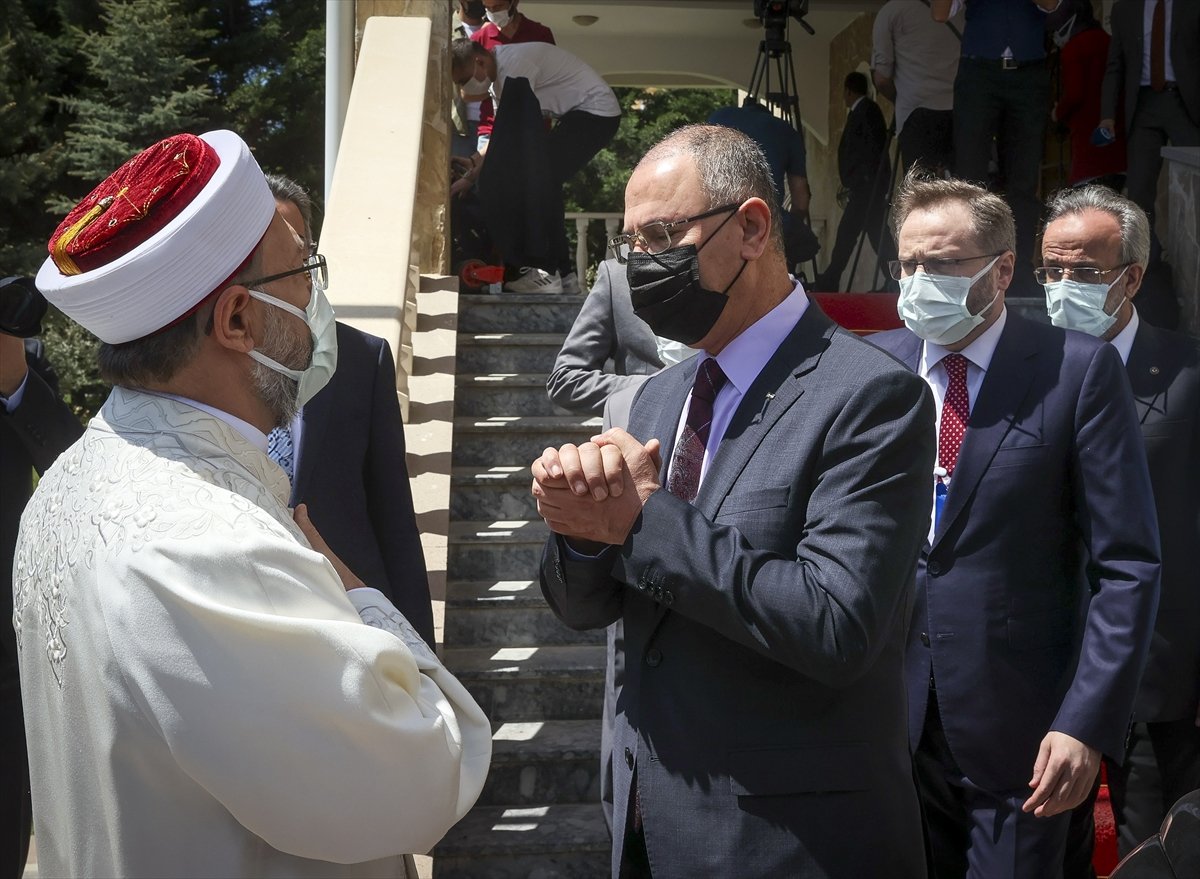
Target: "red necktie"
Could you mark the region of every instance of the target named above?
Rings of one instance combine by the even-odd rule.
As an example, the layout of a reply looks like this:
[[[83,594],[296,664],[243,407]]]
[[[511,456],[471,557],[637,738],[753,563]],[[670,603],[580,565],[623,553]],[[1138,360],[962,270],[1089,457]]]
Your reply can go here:
[[[967,387],[967,359],[960,353],[949,353],[941,361],[949,380],[942,408],[938,437],[938,465],[946,471],[947,476],[953,475],[958,455],[969,420],[969,395]]]
[[[1163,91],[1166,83],[1165,68],[1165,0],[1157,0],[1152,19],[1150,55],[1151,85],[1155,91]]]
[[[690,503],[695,499],[699,487],[706,446],[713,418],[713,403],[717,394],[728,379],[717,362],[711,357],[705,359],[699,366],[694,383],[684,428],[679,437],[673,454],[666,488],[670,493]]]

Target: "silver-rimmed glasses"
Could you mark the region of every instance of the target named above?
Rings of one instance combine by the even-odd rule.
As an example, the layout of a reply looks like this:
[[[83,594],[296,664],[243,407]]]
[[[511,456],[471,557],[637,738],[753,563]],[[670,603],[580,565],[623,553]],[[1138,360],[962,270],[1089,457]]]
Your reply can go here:
[[[741,206],[741,201],[721,206],[691,217],[669,222],[658,221],[650,223],[630,233],[623,233],[610,239],[609,247],[620,264],[625,264],[632,249],[638,247],[645,252],[654,255],[660,254],[671,248],[674,234],[685,226],[706,218],[736,210]]]

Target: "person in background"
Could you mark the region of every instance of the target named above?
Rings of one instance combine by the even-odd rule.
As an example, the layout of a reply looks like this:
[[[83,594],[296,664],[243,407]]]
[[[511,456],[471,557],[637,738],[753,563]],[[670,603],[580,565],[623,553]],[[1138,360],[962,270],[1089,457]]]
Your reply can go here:
[[[1107,65],[1110,37],[1097,20],[1090,0],[1065,0],[1051,20],[1057,23],[1052,36],[1060,51],[1060,74],[1061,92],[1059,100],[1051,111],[1051,118],[1066,127],[1070,134],[1071,163],[1067,182],[1073,186],[1094,181],[1119,190],[1123,187],[1126,164],[1126,146],[1123,121],[1112,129],[1112,139],[1095,139],[1100,119],[1101,95],[1095,84],[1102,80]]]
[[[886,165],[887,129],[882,113],[877,104],[867,96],[869,87],[865,74],[855,71],[845,77],[843,97],[849,111],[838,147],[838,162],[841,185],[847,196],[830,260],[826,268],[814,281],[815,290],[835,292],[841,290],[841,278],[861,235],[865,231],[880,261],[886,260],[891,247],[890,236],[884,227],[888,176]]]
[[[1190,0],[1119,0],[1112,7],[1110,18],[1111,39],[1107,65],[1102,84],[1100,129],[1114,133],[1122,99],[1128,147],[1127,195],[1146,213],[1151,225],[1151,271],[1159,259],[1162,248],[1155,229],[1155,205],[1162,162],[1161,149],[1168,144],[1184,147],[1200,147],[1200,4]]]
[[[324,543],[302,507],[290,511],[288,477],[267,455],[267,432],[284,424],[325,385],[336,365],[336,330],[325,290],[327,265],[285,221],[247,144],[232,131],[168,137],[131,158],[72,209],[53,234],[36,284],[50,302],[99,338],[98,363],[114,390],[86,431],[43,475],[22,517],[14,567],[14,613],[28,741],[39,870],[47,876],[412,877],[410,853],[426,851],[472,807],[491,763],[491,726],[481,709],[390,601],[355,575]]]
[[[1146,668],[1139,685],[1126,752],[1106,760],[1110,795],[1122,856],[1157,831],[1168,809],[1186,793],[1200,787],[1200,594],[1192,558],[1200,538],[1200,340],[1156,327],[1141,319],[1134,301],[1141,287],[1150,254],[1150,221],[1137,204],[1100,185],[1060,192],[1049,201],[1042,241],[1042,266],[1038,271],[1053,324],[1109,341],[1123,360],[1141,425],[1159,525],[1162,565],[1160,602]],[[1075,813],[1081,843],[1069,875],[1084,876],[1091,859],[1092,814],[1090,797]]]
[[[496,170],[487,169],[483,158],[498,145],[480,138],[480,152],[472,158],[472,169],[451,187],[452,195],[480,181],[480,196],[487,207],[492,234],[506,261],[505,291],[519,293],[549,293],[578,292],[577,278],[564,289],[562,278],[575,272],[566,234],[562,186],[611,141],[619,125],[621,110],[615,95],[598,73],[574,55],[552,44],[538,42],[500,45],[489,51],[477,40],[456,40],[452,45],[451,77],[460,89],[473,81],[487,83],[498,113],[505,92],[520,94],[507,100],[510,141],[505,147],[509,152]],[[539,263],[509,251],[499,240],[506,230],[533,240],[520,250],[537,251]],[[520,206],[528,199],[529,212],[546,221],[545,235],[533,234]],[[548,133],[541,126],[541,115],[554,121]]]
[[[1133,399],[1116,350],[1090,337],[1024,319],[1004,306],[1014,267],[1015,226],[1011,210],[1001,197],[962,180],[926,179],[910,174],[895,199],[892,216],[900,253],[892,268],[902,287],[897,308],[907,327],[866,337],[923,377],[938,399],[938,457],[921,491],[935,497],[921,559],[907,651],[909,739],[925,819],[932,879],[1059,876],[1064,860],[1071,810],[1090,794],[1103,754],[1120,759],[1152,632],[1158,600],[1160,566],[1154,501]]]
[[[433,614],[426,567],[414,510],[407,466],[404,428],[396,390],[396,369],[388,341],[336,322],[338,365],[328,384],[300,409],[287,425],[274,428],[268,436],[268,453],[284,470],[292,484],[290,506],[306,505],[311,519],[333,551],[365,582],[380,590],[419,633],[431,649],[436,647]],[[308,193],[298,183],[280,175],[266,175],[277,210],[311,249],[312,207]]]
[[[486,88],[475,87],[467,91],[457,91],[452,106],[452,121],[455,129],[452,144],[452,155],[456,157],[470,157],[476,150],[482,102],[490,101]],[[453,38],[471,38],[486,22],[482,0],[457,0],[458,23],[453,30]]]
[[[593,442],[547,449],[531,467],[539,512],[553,531],[544,549],[539,580],[552,610],[569,626],[585,630],[624,621],[625,675],[614,728],[614,832],[611,876],[626,879],[693,877],[875,876],[918,877],[924,868],[919,812],[905,737],[902,654],[921,533],[931,505],[924,487],[934,453],[932,395],[919,379],[825,317],[787,270],[775,192],[764,156],[752,139],[725,126],[691,125],[673,131],[642,158],[626,186],[625,232],[610,244],[627,269],[633,307],[654,333],[702,352],[647,379],[638,391],[626,431],[613,429]]]
[[[712,112],[708,118],[707,123],[725,125],[740,131],[753,139],[763,151],[768,163],[781,208],[786,255],[790,270],[813,256],[804,249],[803,238],[812,238],[811,232],[805,237],[800,229],[808,230],[810,222],[809,211],[811,192],[807,176],[806,151],[803,132],[776,116],[752,96],[747,96],[740,107],[733,106],[720,108]],[[783,210],[785,198],[790,201],[789,210]]]
[[[20,337],[26,332],[40,333],[39,327],[22,328],[0,324],[0,560],[1,580],[9,585],[0,601],[0,713],[0,878],[17,879],[24,873],[33,821],[30,799],[26,736],[23,718],[17,652],[12,626],[12,575],[14,552],[21,513],[33,490],[33,473],[42,474],[84,430],[59,394],[57,376],[45,356],[41,340]],[[27,301],[35,294],[29,282],[11,277],[0,290],[0,308],[19,297]]]
[[[932,22],[927,4],[905,0],[889,0],[878,12],[874,21],[871,66],[873,82],[878,92],[895,104],[895,127],[904,172],[918,163],[931,172],[941,175],[949,172],[954,166],[953,117],[954,83],[958,68],[963,20],[961,14],[944,23]]]
[[[931,0],[931,14],[935,21],[944,22],[965,8],[965,21],[959,66],[954,88],[954,110],[955,176],[982,185],[989,186],[989,163],[996,153],[1004,194],[1014,214],[1017,234],[1015,265],[1009,296],[1036,296],[1041,294],[1032,278],[1035,237],[1041,207],[1039,192],[1046,125],[1052,100],[1044,47],[1047,14],[1056,10],[1062,0]]]

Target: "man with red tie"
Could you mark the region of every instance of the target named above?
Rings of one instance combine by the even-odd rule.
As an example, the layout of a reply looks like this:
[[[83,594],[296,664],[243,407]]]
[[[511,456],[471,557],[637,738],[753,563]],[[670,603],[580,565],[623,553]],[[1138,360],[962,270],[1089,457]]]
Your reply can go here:
[[[1004,296],[1014,273],[1015,230],[1012,212],[1002,198],[961,180],[919,180],[910,174],[893,205],[900,257],[889,267],[902,288],[897,308],[907,327],[869,337],[922,376],[933,390],[939,413],[938,459],[931,482],[936,501],[918,571],[918,595],[906,649],[910,740],[926,825],[931,877],[1043,877],[1060,875],[1070,810],[1089,794],[1103,755],[1122,756],[1137,686],[1146,656],[1159,593],[1159,551],[1154,504],[1133,397],[1118,355],[1098,339],[1025,320],[1005,309]]]

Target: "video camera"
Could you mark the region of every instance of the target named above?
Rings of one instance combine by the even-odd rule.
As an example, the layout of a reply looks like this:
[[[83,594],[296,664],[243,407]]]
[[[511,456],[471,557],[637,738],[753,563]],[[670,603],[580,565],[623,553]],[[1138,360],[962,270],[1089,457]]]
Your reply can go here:
[[[809,5],[809,0],[754,0],[754,14],[764,24],[767,42],[785,41],[788,18],[791,17],[807,31],[813,35],[813,29],[805,20]]]
[[[23,338],[29,338],[42,333],[41,321],[48,308],[47,299],[39,292],[32,278],[12,276],[0,279],[0,333]]]

